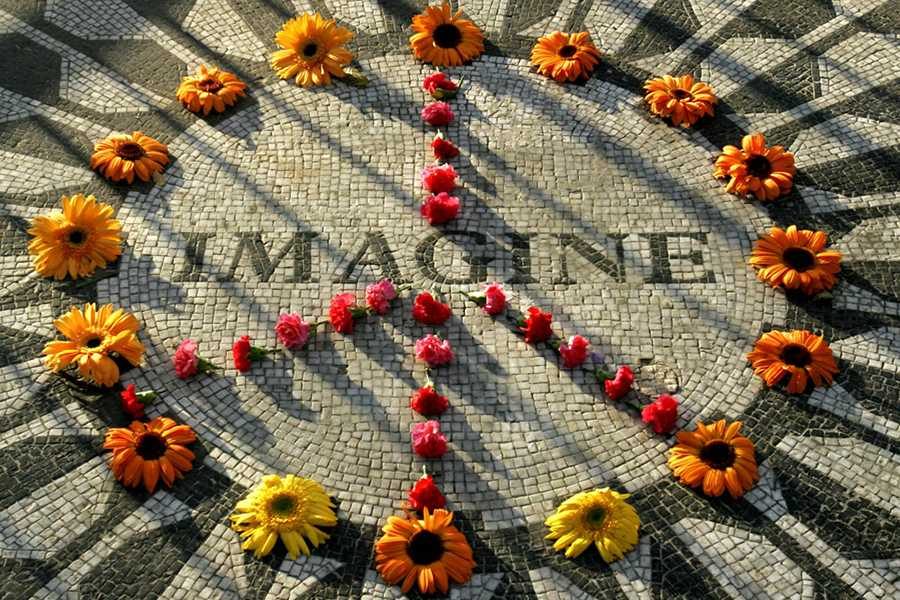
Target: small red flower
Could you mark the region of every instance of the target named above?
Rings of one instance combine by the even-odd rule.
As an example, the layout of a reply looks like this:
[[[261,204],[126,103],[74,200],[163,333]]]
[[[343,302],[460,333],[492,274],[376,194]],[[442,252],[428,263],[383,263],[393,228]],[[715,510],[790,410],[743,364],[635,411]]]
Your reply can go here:
[[[388,312],[390,305],[390,301],[396,298],[397,294],[396,289],[391,280],[384,279],[369,285],[366,289],[366,303],[369,308],[377,314],[383,315]]]
[[[446,397],[436,392],[433,386],[428,385],[418,389],[411,397],[410,402],[410,408],[422,415],[427,416],[437,416],[443,413],[449,406],[449,402]]]
[[[457,184],[457,173],[452,165],[446,164],[441,165],[431,165],[424,168],[420,174],[420,179],[423,189],[433,194],[440,194],[441,192],[452,193]]]
[[[505,292],[499,283],[492,283],[487,286],[484,291],[484,301],[483,310],[488,314],[494,316],[499,314],[505,310],[507,300]]]
[[[581,335],[573,335],[567,342],[563,342],[559,347],[559,352],[563,360],[564,367],[569,368],[574,368],[584,363],[588,356],[590,345],[589,341]]]
[[[408,496],[409,505],[412,509],[420,512],[427,508],[430,512],[438,508],[443,508],[446,504],[446,500],[438,487],[434,483],[433,478],[429,475],[425,475],[417,481],[409,491]]]
[[[458,215],[460,208],[460,201],[458,197],[452,196],[445,192],[428,196],[420,207],[420,214],[432,225],[437,225],[445,223],[453,219]]]
[[[633,371],[626,365],[622,365],[617,370],[614,378],[604,380],[604,386],[605,392],[609,398],[615,401],[625,396],[631,389],[634,379]]]
[[[232,349],[234,364],[236,369],[241,372],[248,372],[252,365],[251,357],[252,347],[249,336],[244,335],[234,342]]]
[[[414,424],[411,431],[412,447],[415,453],[424,458],[439,458],[447,451],[447,439],[441,431],[439,422],[435,420],[429,420],[427,421]]]
[[[122,409],[131,419],[136,420],[145,418],[144,403],[137,397],[136,389],[134,384],[130,384],[120,393],[121,399],[121,405]]]
[[[458,85],[452,81],[442,72],[437,72],[425,77],[422,85],[423,89],[436,99],[440,100],[447,98],[454,98],[458,89]]]
[[[332,298],[329,310],[329,319],[336,332],[349,334],[353,332],[354,326],[354,320],[353,309],[356,303],[356,296],[352,293],[342,293],[336,295]]]
[[[427,104],[421,111],[421,118],[428,124],[437,127],[445,126],[452,122],[454,118],[454,114],[450,105],[445,102],[438,101]]]
[[[518,328],[524,333],[525,343],[532,343],[542,342],[548,340],[552,334],[551,326],[552,322],[552,314],[548,312],[542,312],[539,308],[531,306],[528,310],[528,315],[525,319],[522,327]]]
[[[441,161],[447,161],[459,156],[460,152],[457,146],[448,140],[446,140],[440,132],[434,136],[431,146],[435,159]]]
[[[678,400],[674,397],[668,394],[662,394],[657,397],[655,401],[642,408],[642,419],[646,424],[651,424],[655,433],[660,434],[668,434],[674,429],[678,416]]]
[[[421,323],[434,326],[443,324],[446,320],[450,318],[452,312],[450,306],[441,302],[435,298],[428,292],[421,292],[415,298],[412,312],[412,316]]]
[[[435,367],[448,364],[453,360],[454,354],[449,340],[443,340],[435,334],[428,334],[416,341],[414,349],[416,358],[426,363],[431,367]]]

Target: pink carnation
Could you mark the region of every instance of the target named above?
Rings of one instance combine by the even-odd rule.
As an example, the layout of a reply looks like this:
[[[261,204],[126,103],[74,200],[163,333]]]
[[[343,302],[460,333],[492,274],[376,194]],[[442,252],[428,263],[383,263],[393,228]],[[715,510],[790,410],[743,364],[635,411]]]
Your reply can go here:
[[[441,366],[449,363],[453,360],[454,355],[449,341],[443,340],[435,334],[429,334],[416,341],[415,346],[415,354],[417,359],[426,363],[431,367]]]
[[[299,314],[294,313],[280,314],[274,329],[278,340],[288,349],[295,349],[302,348],[306,343],[310,334],[310,327],[309,323],[303,320]]]
[[[190,339],[185,339],[179,344],[173,357],[173,363],[177,377],[181,379],[186,379],[196,374],[199,369],[200,358],[198,354],[198,344],[194,341]]]
[[[439,458],[447,451],[447,439],[441,431],[439,422],[435,420],[429,420],[427,421],[414,424],[411,430],[411,435],[412,447],[416,454],[425,458]]]
[[[377,314],[383,315],[387,313],[389,309],[389,302],[397,297],[396,290],[391,280],[383,279],[366,287],[366,302],[368,307]]]
[[[421,116],[423,120],[430,125],[437,127],[445,126],[452,122],[454,118],[454,114],[449,104],[441,101],[438,101],[427,104],[421,111]]]
[[[426,198],[420,208],[420,214],[432,225],[436,225],[445,223],[453,219],[458,215],[460,208],[460,201],[458,197],[452,196],[445,192],[437,194],[433,194]]]
[[[563,360],[565,368],[573,368],[579,366],[584,363],[587,358],[590,346],[588,340],[580,335],[573,335],[568,341],[561,343],[558,350]]]
[[[420,174],[420,178],[423,189],[434,194],[440,194],[441,192],[452,193],[457,184],[457,174],[453,166],[448,164],[441,165],[433,165],[425,167]]]

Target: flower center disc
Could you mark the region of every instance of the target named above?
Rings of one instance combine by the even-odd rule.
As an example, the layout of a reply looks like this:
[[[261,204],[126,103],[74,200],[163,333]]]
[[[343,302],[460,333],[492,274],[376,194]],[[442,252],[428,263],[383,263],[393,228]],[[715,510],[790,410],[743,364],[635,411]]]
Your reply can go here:
[[[714,440],[705,444],[700,453],[700,458],[711,467],[722,470],[732,465],[735,459],[735,453],[733,447],[723,440]]]
[[[137,454],[146,460],[155,460],[161,457],[165,454],[167,447],[166,443],[161,436],[155,433],[145,433],[139,437],[136,449]]]
[[[676,89],[672,91],[672,94],[676,99],[681,100],[692,99],[693,97],[689,91],[681,89]]]
[[[119,144],[115,153],[121,158],[128,160],[136,160],[140,158],[144,155],[144,150],[142,146],[135,142],[126,142]]]
[[[89,348],[96,348],[102,345],[102,339],[98,337],[92,337],[84,342],[82,346]]]
[[[815,258],[812,252],[807,249],[793,247],[784,251],[783,256],[783,261],[798,272],[803,272],[811,268],[815,265]]]
[[[769,161],[766,157],[759,155],[751,155],[747,162],[747,170],[750,175],[759,178],[763,178],[768,176],[771,172],[771,165]]]
[[[570,44],[568,44],[559,49],[558,55],[563,58],[570,58],[575,55],[577,51],[577,47]]]
[[[294,498],[286,495],[282,495],[273,499],[270,505],[270,508],[273,514],[280,517],[286,517],[290,516],[294,513],[296,506]]]
[[[309,42],[303,47],[302,52],[303,56],[308,59],[314,57],[318,51],[318,45],[314,42]]]
[[[434,42],[438,47],[447,49],[457,47],[462,40],[462,34],[456,26],[451,24],[442,24],[435,29],[432,35]]]
[[[585,520],[588,526],[593,529],[600,529],[604,524],[606,517],[606,512],[601,506],[590,510],[586,515]]]
[[[808,349],[802,346],[794,344],[789,344],[782,350],[781,357],[782,361],[789,365],[803,368],[812,362],[812,357]]]
[[[413,535],[407,545],[407,551],[411,559],[417,564],[425,565],[430,564],[440,559],[444,551],[441,538],[437,534],[424,530]]]
[[[79,229],[75,229],[70,232],[67,237],[67,240],[69,244],[78,246],[83,244],[87,239],[87,234],[83,231]]]
[[[198,82],[197,86],[202,90],[209,93],[214,93],[220,90],[223,86],[221,82],[217,79],[209,77],[211,78],[206,78]]]

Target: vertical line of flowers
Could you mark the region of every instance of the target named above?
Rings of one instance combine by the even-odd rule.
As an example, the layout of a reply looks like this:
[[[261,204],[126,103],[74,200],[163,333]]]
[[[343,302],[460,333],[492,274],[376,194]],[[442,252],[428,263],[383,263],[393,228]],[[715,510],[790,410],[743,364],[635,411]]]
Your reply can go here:
[[[427,195],[420,208],[420,213],[432,226],[446,223],[457,216],[460,208],[460,199],[452,194],[458,182],[456,170],[448,162],[459,155],[459,150],[441,129],[451,123],[455,117],[452,108],[445,100],[453,99],[459,91],[459,84],[452,81],[443,73],[438,71],[425,77],[421,87],[435,99],[423,107],[420,114],[423,122],[438,129],[430,145],[436,163],[424,167],[419,180]],[[411,445],[416,455],[428,459],[439,459],[447,451],[447,441],[436,418],[447,410],[450,401],[436,391],[431,369],[450,363],[454,357],[450,342],[431,332],[415,342],[415,359],[425,363],[425,383],[410,397],[410,408],[428,419],[413,425],[411,432]],[[423,475],[408,492],[408,507],[415,511],[433,510],[445,507],[446,499],[423,466]],[[428,292],[422,292],[415,297],[412,313],[415,320],[425,325],[439,326],[452,316],[450,306]]]

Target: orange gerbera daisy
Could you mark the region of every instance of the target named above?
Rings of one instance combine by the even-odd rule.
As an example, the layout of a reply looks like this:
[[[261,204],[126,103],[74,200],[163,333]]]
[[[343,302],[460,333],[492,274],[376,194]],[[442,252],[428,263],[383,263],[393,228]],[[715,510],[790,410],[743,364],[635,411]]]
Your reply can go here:
[[[80,375],[87,380],[102,386],[111,386],[119,380],[120,370],[113,357],[119,356],[135,366],[141,365],[145,346],[136,338],[140,325],[134,316],[109,304],[103,306],[98,310],[94,303],[84,304],[84,310],[74,307],[53,322],[56,327],[67,339],[48,342],[43,349],[46,366],[56,373],[74,363]]]
[[[802,393],[806,388],[810,377],[815,387],[830,385],[838,369],[836,362],[829,346],[822,337],[805,330],[792,331],[771,331],[764,334],[757,340],[753,351],[748,354],[748,359],[751,363],[755,373],[763,379],[769,387],[775,386],[785,375],[790,375],[787,389],[788,393]]]
[[[127,487],[137,487],[142,483],[147,492],[152,493],[156,488],[160,477],[167,488],[171,487],[176,479],[182,478],[184,473],[191,470],[194,454],[184,446],[196,441],[196,435],[189,425],[179,425],[168,417],[158,417],[145,424],[134,420],[128,428],[110,428],[105,435],[104,448],[112,451],[110,466],[116,478]]]
[[[742,139],[742,149],[727,144],[716,161],[714,174],[716,178],[729,180],[725,191],[742,196],[752,194],[760,201],[771,201],[791,190],[795,172],[794,155],[780,146],[767,147],[764,136],[760,133],[746,134]]]
[[[401,583],[402,592],[406,593],[417,583],[419,591],[424,594],[439,592],[446,595],[450,580],[461,584],[469,580],[475,565],[472,550],[462,533],[451,524],[454,513],[438,508],[432,513],[425,507],[423,519],[391,516],[383,528],[384,535],[375,543],[376,567],[385,581],[392,585]]]
[[[30,242],[28,248],[30,254],[34,255],[34,268],[40,275],[61,280],[68,275],[73,279],[90,275],[98,268],[104,267],[121,254],[121,223],[114,218],[114,208],[108,204],[99,202],[91,195],[76,194],[70,197],[62,196],[62,210],[34,218],[28,233],[35,237]]]
[[[281,79],[294,78],[297,85],[308,87],[320,85],[330,85],[332,77],[342,78],[346,75],[344,67],[353,60],[353,54],[343,47],[353,36],[352,31],[337,25],[335,19],[326,19],[317,13],[306,13],[284,23],[281,30],[275,35],[275,41],[282,49],[271,53],[270,65]]]
[[[824,250],[827,240],[827,234],[821,231],[799,230],[792,224],[785,230],[774,227],[763,237],[756,241],[748,263],[757,269],[758,278],[773,287],[783,286],[788,289],[799,289],[807,295],[813,295],[832,288],[836,282],[836,275],[840,270],[841,253],[835,250]]]
[[[646,81],[644,88],[647,92],[645,99],[649,106],[652,113],[663,118],[669,118],[673,124],[677,126],[690,127],[704,116],[713,116],[717,98],[713,90],[708,84],[699,81],[695,82],[692,75],[688,74],[683,76],[673,77],[668,75]]]
[[[112,181],[126,181],[130,184],[134,181],[135,175],[142,181],[149,181],[154,174],[162,172],[164,166],[170,162],[166,145],[138,131],[131,134],[116,134],[97,142],[90,163],[91,168],[99,171],[103,176]]]
[[[676,477],[684,484],[694,488],[702,488],[704,495],[717,497],[728,491],[732,498],[738,498],[751,488],[758,479],[758,473],[753,443],[747,438],[738,434],[742,424],[739,420],[728,424],[725,420],[720,420],[708,426],[698,422],[694,432],[681,431],[676,434],[678,443],[669,450],[668,466]]]
[[[195,74],[183,77],[176,93],[177,98],[184,106],[188,110],[195,113],[202,111],[204,115],[208,115],[212,109],[220,113],[225,111],[226,107],[233,106],[238,98],[245,95],[246,85],[233,73],[219,69],[215,67],[209,68],[205,65],[201,65]]]
[[[413,35],[409,39],[410,46],[416,58],[437,66],[457,66],[476,58],[484,52],[484,36],[480,29],[471,21],[462,17],[462,11],[452,12],[450,5],[446,0],[441,6],[429,6],[421,13],[413,17],[412,22]]]
[[[559,82],[573,82],[588,76],[600,61],[600,52],[591,41],[588,31],[570,34],[559,31],[555,31],[538,39],[531,51],[531,64],[536,67],[538,72]]]

